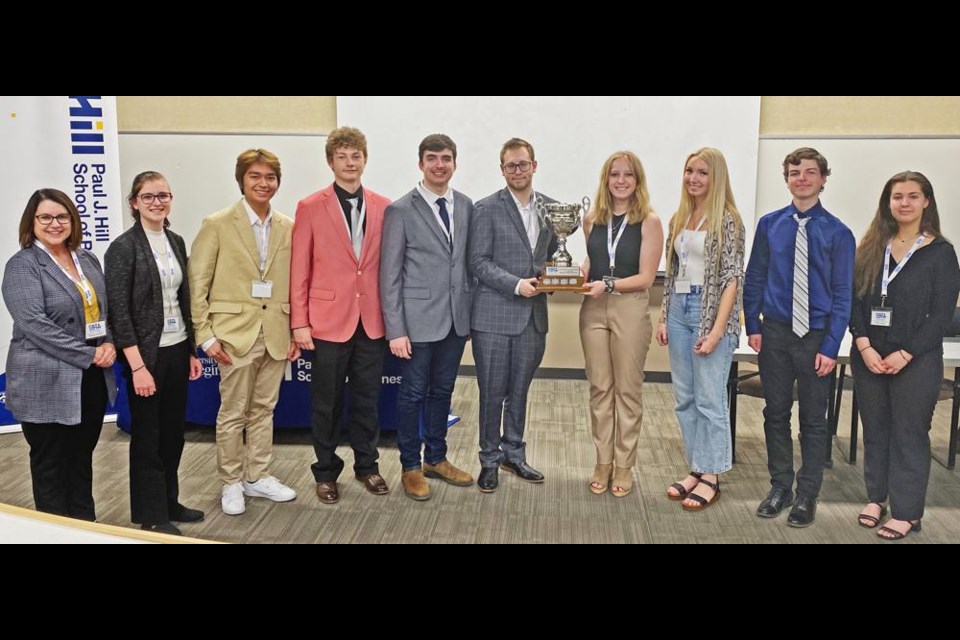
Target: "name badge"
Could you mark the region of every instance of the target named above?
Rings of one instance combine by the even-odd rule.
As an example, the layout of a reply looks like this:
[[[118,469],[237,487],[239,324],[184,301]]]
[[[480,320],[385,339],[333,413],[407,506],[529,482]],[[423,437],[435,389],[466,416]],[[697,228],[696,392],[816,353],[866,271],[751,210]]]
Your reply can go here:
[[[257,298],[272,298],[272,281],[253,281],[252,286],[252,297]]]
[[[99,338],[106,336],[106,325],[105,321],[94,322],[86,324],[86,338],[87,340]]]
[[[891,327],[892,323],[892,308],[876,307],[871,308],[871,326]]]
[[[691,281],[687,280],[675,280],[675,293],[682,294],[689,294],[691,291]]]
[[[180,318],[176,316],[171,317],[165,317],[164,322],[164,333],[178,333],[181,329]]]

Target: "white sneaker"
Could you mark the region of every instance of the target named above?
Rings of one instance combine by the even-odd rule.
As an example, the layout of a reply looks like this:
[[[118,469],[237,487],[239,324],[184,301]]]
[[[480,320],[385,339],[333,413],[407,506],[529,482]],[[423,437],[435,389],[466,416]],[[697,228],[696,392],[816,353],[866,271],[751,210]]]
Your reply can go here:
[[[238,515],[245,512],[245,503],[242,483],[238,482],[233,484],[225,485],[222,489],[221,506],[224,513],[228,515]]]
[[[285,502],[294,500],[296,497],[296,492],[291,488],[283,484],[276,478],[272,476],[267,476],[254,483],[243,481],[243,494],[250,497],[263,497],[276,502]]]

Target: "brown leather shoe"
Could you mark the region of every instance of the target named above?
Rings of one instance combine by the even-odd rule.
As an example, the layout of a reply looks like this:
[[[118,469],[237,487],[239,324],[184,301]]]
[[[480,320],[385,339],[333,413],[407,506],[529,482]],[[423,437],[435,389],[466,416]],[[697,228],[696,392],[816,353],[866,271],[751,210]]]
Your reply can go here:
[[[389,488],[384,478],[377,473],[361,476],[356,476],[356,479],[363,484],[366,490],[373,495],[385,495],[390,492]]]
[[[316,486],[316,491],[318,499],[325,504],[335,504],[340,501],[340,497],[337,483],[334,480],[329,482],[318,482]]]
[[[424,501],[429,500],[431,496],[428,484],[421,469],[411,469],[413,470],[403,472],[401,478],[403,488],[406,496],[416,501]]]
[[[474,479],[470,474],[452,465],[447,459],[437,465],[423,464],[423,475],[428,478],[441,480],[455,486],[472,486]]]

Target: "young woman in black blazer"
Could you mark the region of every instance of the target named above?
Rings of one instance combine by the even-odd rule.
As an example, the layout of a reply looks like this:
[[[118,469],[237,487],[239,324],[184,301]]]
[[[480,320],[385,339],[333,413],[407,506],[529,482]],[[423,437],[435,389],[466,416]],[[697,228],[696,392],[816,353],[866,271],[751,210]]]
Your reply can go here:
[[[930,427],[943,376],[942,339],[948,332],[960,292],[960,268],[954,246],[941,235],[939,215],[932,185],[922,173],[907,171],[896,174],[885,184],[874,220],[857,249],[855,272],[855,289],[850,328],[856,342],[851,354],[860,411],[864,426],[865,480],[869,502],[857,518],[860,525],[869,528],[877,527],[888,510],[888,497],[892,516],[876,533],[885,540],[897,540],[921,529],[930,465]]]
[[[107,292],[111,307],[110,323],[121,358],[127,366],[124,371],[132,419],[130,453],[131,520],[148,530],[181,535],[172,522],[195,522],[203,519],[203,512],[185,507],[179,501],[178,470],[184,444],[184,428],[188,380],[198,379],[203,370],[195,354],[195,343],[190,311],[186,249],[182,238],[168,229],[173,195],[165,178],[159,172],[140,173],[134,180],[128,199],[136,224],[113,242],[106,253]]]

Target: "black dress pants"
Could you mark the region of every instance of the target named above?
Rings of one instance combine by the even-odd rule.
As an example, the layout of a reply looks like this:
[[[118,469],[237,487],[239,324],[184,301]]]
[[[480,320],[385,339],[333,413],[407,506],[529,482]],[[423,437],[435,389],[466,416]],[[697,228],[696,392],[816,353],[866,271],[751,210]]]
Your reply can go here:
[[[22,423],[22,430],[30,448],[30,464],[35,506],[38,511],[89,521],[96,521],[95,507],[92,489],[92,457],[102,429],[107,400],[107,392],[103,371],[98,367],[92,366],[83,373],[81,385],[81,423],[73,425],[50,423]]]

